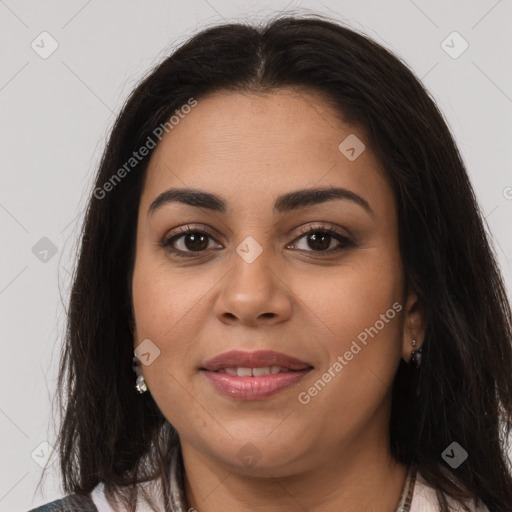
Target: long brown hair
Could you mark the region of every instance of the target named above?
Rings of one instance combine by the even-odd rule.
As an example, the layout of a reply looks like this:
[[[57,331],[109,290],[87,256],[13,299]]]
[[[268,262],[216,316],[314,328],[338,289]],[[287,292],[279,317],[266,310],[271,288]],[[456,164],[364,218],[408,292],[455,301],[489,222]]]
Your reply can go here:
[[[281,15],[260,26],[225,24],[201,31],[166,58],[132,91],[113,128],[96,177],[96,190],[109,181],[156,129],[192,98],[199,100],[212,91],[267,92],[289,86],[323,93],[342,120],[364,129],[393,186],[399,217],[399,240],[406,278],[417,292],[425,309],[427,326],[422,365],[415,373],[402,360],[394,381],[390,429],[391,452],[398,461],[416,466],[428,484],[437,489],[443,512],[448,510],[444,492],[458,500],[480,498],[492,512],[512,510],[512,480],[507,450],[512,414],[512,336],[510,304],[466,169],[448,127],[427,90],[400,59],[365,36],[316,14],[302,17]],[[62,415],[58,443],[63,484],[66,492],[88,493],[101,481],[110,495],[123,495],[133,511],[136,483],[158,478],[165,482],[170,444],[177,442],[177,433],[161,413],[149,392],[139,396],[134,387],[131,291],[137,211],[150,154],[105,194],[91,194],[82,232],[78,263],[73,278],[64,351],[61,358],[58,385]],[[469,452],[468,459],[454,471],[443,461],[441,454],[454,440]]]

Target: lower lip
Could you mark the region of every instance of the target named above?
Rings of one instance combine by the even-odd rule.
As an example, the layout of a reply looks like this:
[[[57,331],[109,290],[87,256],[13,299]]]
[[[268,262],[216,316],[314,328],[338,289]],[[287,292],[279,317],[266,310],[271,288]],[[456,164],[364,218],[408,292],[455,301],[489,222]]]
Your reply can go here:
[[[240,377],[227,374],[203,370],[203,372],[208,378],[212,384],[220,393],[231,398],[241,400],[259,400],[264,399],[279,392],[301,380],[311,369],[297,371],[292,371],[262,376],[256,377]]]

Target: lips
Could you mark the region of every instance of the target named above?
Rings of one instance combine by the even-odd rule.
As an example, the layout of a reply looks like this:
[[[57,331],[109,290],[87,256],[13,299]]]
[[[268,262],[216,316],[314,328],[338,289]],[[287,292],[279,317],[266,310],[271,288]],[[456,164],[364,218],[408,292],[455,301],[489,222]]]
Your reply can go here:
[[[311,365],[294,357],[270,350],[261,350],[254,352],[245,352],[238,350],[233,350],[219,355],[207,361],[200,370],[214,388],[221,394],[235,400],[264,400],[296,384],[308,374],[313,368]]]
[[[221,354],[205,362],[201,369],[213,372],[217,372],[221,369],[224,374],[226,369],[241,368],[247,369],[264,368],[278,368],[285,371],[299,371],[313,368],[311,365],[294,357],[279,352],[264,350],[249,352],[237,350],[232,350]]]

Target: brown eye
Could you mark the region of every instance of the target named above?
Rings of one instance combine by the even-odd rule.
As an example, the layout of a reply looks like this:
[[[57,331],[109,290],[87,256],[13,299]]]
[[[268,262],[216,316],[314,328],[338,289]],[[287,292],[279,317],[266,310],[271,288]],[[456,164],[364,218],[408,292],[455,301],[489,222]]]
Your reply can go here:
[[[200,233],[190,233],[181,236],[179,238],[183,237],[183,243],[186,249],[193,251],[200,251],[206,249],[208,245],[207,235]]]
[[[175,255],[179,257],[183,256],[186,257],[194,256],[194,253],[198,253],[205,252],[208,247],[209,239],[213,237],[206,232],[192,229],[189,227],[178,230],[182,232],[181,234],[166,238],[162,243],[163,248],[164,247]],[[176,247],[176,245],[180,245],[182,247]]]
[[[297,240],[305,239],[306,249],[299,249],[311,252],[316,252],[329,254],[348,247],[353,247],[354,243],[345,236],[330,228],[315,228],[308,228]],[[336,241],[338,242],[338,246],[333,248],[331,247],[331,243]],[[309,247],[312,250],[308,250]]]
[[[333,237],[329,234],[324,232],[316,232],[304,236],[308,237],[306,239],[310,247],[314,250],[320,250],[320,251],[324,250],[329,249],[329,247]]]

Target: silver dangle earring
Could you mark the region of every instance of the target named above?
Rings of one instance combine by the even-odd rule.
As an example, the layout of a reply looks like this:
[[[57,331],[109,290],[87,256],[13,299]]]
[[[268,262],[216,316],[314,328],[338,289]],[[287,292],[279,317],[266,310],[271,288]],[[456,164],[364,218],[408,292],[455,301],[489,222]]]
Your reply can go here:
[[[147,387],[143,375],[138,375],[140,376],[137,376],[135,387],[140,394],[141,394],[147,391]],[[136,373],[136,368],[141,365],[140,364],[140,363],[136,357],[133,358],[132,366],[132,370]]]
[[[411,353],[410,365],[414,368],[418,368],[421,364],[422,354],[422,347],[420,347],[417,351],[415,348],[416,344],[416,340],[413,339],[412,342],[413,349]]]
[[[147,387],[143,376],[142,375],[137,377],[135,387],[140,394],[145,393],[143,392],[147,391]]]

